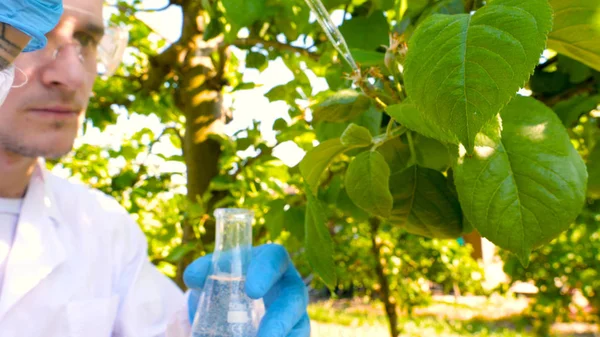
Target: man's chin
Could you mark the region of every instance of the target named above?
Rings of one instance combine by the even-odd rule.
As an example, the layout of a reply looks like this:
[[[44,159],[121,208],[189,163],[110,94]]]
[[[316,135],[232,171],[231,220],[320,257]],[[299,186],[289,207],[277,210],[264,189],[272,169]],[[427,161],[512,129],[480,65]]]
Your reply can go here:
[[[42,158],[54,160],[59,159],[70,153],[72,150],[73,142],[69,145],[65,144],[62,146],[56,146],[56,144],[51,148],[48,147],[48,144],[44,144],[43,146],[39,146],[22,144],[2,144],[5,149],[10,152],[24,157],[31,158]]]
[[[42,157],[46,159],[49,159],[54,160],[59,159],[69,154],[73,149],[73,142],[70,143],[60,147],[57,147],[49,149],[45,149],[45,151],[41,151],[38,155],[37,157]]]
[[[67,151],[58,153],[49,153],[45,155],[36,156],[38,157],[42,157],[49,160],[57,160],[62,158],[69,154],[72,151],[71,150]]]

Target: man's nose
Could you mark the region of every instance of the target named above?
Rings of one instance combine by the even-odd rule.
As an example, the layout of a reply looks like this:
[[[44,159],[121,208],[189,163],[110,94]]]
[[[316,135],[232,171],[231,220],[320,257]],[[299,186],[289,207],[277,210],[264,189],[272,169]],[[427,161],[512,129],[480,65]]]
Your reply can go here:
[[[86,74],[86,70],[80,59],[80,54],[76,45],[63,45],[55,56],[55,59],[50,62],[45,69],[42,75],[42,80],[45,85],[57,87],[62,90],[69,92],[76,91],[81,88],[89,76]]]

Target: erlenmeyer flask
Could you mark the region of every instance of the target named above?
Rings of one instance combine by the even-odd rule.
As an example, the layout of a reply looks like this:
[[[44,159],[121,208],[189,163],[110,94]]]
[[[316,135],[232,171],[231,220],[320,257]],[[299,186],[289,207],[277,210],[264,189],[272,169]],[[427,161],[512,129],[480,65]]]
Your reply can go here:
[[[259,325],[264,313],[264,305],[262,300],[252,300],[245,293],[245,280],[247,269],[251,259],[252,239],[252,221],[255,214],[247,209],[218,209],[214,212],[216,219],[216,242],[212,260],[212,270],[201,293],[197,311],[192,327],[192,337],[256,337]]]

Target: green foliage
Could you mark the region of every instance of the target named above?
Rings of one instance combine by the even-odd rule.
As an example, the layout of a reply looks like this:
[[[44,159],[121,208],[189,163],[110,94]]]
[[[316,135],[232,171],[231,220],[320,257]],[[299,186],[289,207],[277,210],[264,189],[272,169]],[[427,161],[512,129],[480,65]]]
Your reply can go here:
[[[387,113],[397,121],[408,128],[428,137],[434,138],[447,143],[454,143],[459,141],[449,130],[443,128],[426,118],[424,114],[410,101],[407,101],[400,104],[393,105],[388,107]]]
[[[245,27],[250,25],[262,17],[266,8],[266,0],[252,0],[241,2],[233,0],[222,0],[222,4],[225,9],[225,14],[227,21],[233,24],[238,28]]]
[[[600,270],[599,258],[600,250],[600,228],[597,219],[598,205],[596,201],[578,220],[575,224],[565,232],[561,233],[557,239],[532,254],[530,264],[527,268],[522,267],[515,257],[504,254],[505,266],[505,271],[513,280],[534,281],[539,290],[526,314],[531,318],[539,335],[546,335],[550,325],[556,320],[568,321],[573,320],[585,321],[598,323],[598,316],[594,313],[600,306],[598,269]],[[589,307],[580,307],[572,303],[572,297],[577,291],[589,300]]]
[[[317,123],[318,121],[331,122],[346,122],[355,118],[365,112],[370,104],[370,99],[366,96],[354,90],[345,89],[327,97],[323,101],[317,104],[313,108],[314,119]]]
[[[458,199],[447,186],[446,178],[441,173],[437,171],[414,165],[407,169],[396,173],[390,178],[390,187],[394,200],[394,207],[390,219],[390,223],[404,227],[409,232],[415,234],[433,238],[455,238],[461,235],[462,227],[462,215]]]
[[[599,71],[600,71],[600,47],[597,42],[600,37],[600,21],[598,18],[600,11],[597,1],[593,0],[549,0],[552,6],[555,14],[553,31],[549,34],[548,46],[560,53],[577,60]]]
[[[387,45],[389,42],[388,37],[389,25],[383,13],[379,11],[367,16],[359,16],[346,21],[340,28],[340,32],[344,35],[349,47],[353,49],[373,51],[383,45]],[[369,27],[369,29],[365,29],[365,27]]]
[[[366,151],[357,156],[349,165],[345,178],[345,183],[349,197],[357,206],[370,213],[376,215],[386,218],[390,216],[393,203],[392,196],[389,189],[390,170],[383,156],[378,152],[370,151]]]
[[[351,123],[341,136],[340,140],[343,146],[367,146],[372,145],[373,139],[368,129],[364,127],[356,125],[357,124]]]
[[[347,145],[343,145],[339,139],[332,139],[320,144],[306,156],[300,164],[300,170],[305,178],[309,186],[313,190],[318,190],[318,186],[321,176],[333,159],[348,149]]]
[[[325,187],[327,182],[337,175],[345,176],[345,190],[352,203],[388,224],[422,236],[441,238],[458,237],[464,229],[475,229],[494,243],[513,252],[526,264],[531,251],[550,241],[566,229],[583,208],[588,172],[575,146],[578,137],[564,128],[574,124],[596,104],[595,95],[586,92],[563,99],[561,95],[569,90],[579,93],[574,86],[589,85],[596,74],[588,67],[561,54],[538,66],[549,34],[561,33],[557,28],[552,31],[553,7],[545,0],[526,1],[494,0],[469,15],[457,2],[409,3],[402,23],[392,29],[399,35],[393,36],[386,57],[386,66],[392,77],[378,64],[379,70],[353,74],[354,83],[383,110],[387,131],[374,133],[370,152],[345,151],[340,144],[369,144],[369,137],[353,137],[351,142],[343,132],[351,119],[361,115],[354,103],[357,92],[345,91],[351,99],[339,100],[340,94],[323,93],[318,101],[335,103],[319,106],[315,112],[314,126],[321,144],[307,154],[301,165],[301,172],[313,190]],[[350,47],[374,51],[376,44],[359,45],[355,38],[363,36],[364,43],[376,41],[375,37],[364,38],[364,34],[376,34],[381,24],[372,22],[374,29],[357,32],[358,21],[363,26],[379,17],[377,13],[358,15],[341,26]],[[343,151],[351,158],[348,166],[335,166],[326,179],[320,180],[328,164]],[[515,92],[526,83],[539,100],[547,99],[557,113],[531,98],[515,97]],[[332,144],[339,144],[328,153],[323,150]],[[382,189],[383,182],[387,180],[390,167],[388,189]],[[387,191],[393,195],[391,213]],[[570,12],[566,10],[555,15],[559,19]],[[321,116],[335,116],[325,122]],[[565,20],[573,23],[577,19],[570,17]],[[577,39],[576,34],[569,34],[569,39]],[[584,137],[594,138],[589,131]],[[474,3],[464,4],[468,10]]]
[[[337,284],[333,256],[333,242],[330,234],[325,226],[326,214],[319,200],[314,197],[308,186],[305,188],[308,190],[307,197],[308,199],[306,211],[306,244],[307,248],[306,255],[312,267],[321,277],[325,284],[332,288]]]
[[[556,104],[553,109],[566,127],[570,128],[576,125],[580,117],[593,109],[600,104],[600,95],[589,96],[589,94],[582,94],[580,95],[574,96],[567,100],[562,101]]]
[[[503,129],[501,142],[491,141],[487,138],[481,140],[474,155],[460,158],[455,173],[457,190],[467,218],[476,226],[480,233],[501,247],[511,250],[526,264],[531,250],[551,240],[568,227],[581,210],[585,197],[584,193],[587,181],[587,173],[583,161],[572,145],[567,132],[551,110],[533,99],[521,97],[513,100],[501,113]]]
[[[468,14],[450,15],[433,15],[419,26],[410,40],[406,62],[406,89],[413,102],[422,112],[423,118],[432,120],[436,119],[471,152],[474,146],[474,138],[484,125],[496,115],[526,80],[537,63],[545,45],[547,35],[551,28],[552,12],[546,0],[525,1],[497,0],[479,10],[472,16]]]

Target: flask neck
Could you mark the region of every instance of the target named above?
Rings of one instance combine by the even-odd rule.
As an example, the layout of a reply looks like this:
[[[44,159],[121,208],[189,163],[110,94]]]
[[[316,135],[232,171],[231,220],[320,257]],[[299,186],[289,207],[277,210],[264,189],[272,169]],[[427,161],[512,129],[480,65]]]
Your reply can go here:
[[[224,275],[229,277],[242,278],[246,275],[247,268],[250,262],[251,257],[252,239],[252,225],[253,215],[252,211],[232,209],[223,209],[215,211],[216,221],[216,234],[215,249],[213,257],[213,270],[215,274]]]

